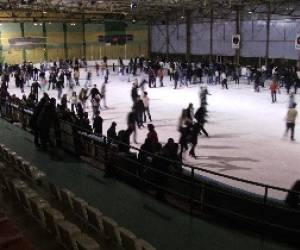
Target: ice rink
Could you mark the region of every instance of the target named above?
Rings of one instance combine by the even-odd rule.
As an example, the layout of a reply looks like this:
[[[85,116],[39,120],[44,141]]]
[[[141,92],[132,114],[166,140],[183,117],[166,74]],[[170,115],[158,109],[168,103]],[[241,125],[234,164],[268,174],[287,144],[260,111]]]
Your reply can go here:
[[[209,86],[208,106],[209,116],[206,128],[211,138],[200,136],[196,151],[197,159],[192,159],[186,154],[184,158],[185,163],[220,173],[284,188],[290,188],[295,181],[300,178],[300,133],[299,118],[296,125],[295,134],[296,141],[291,142],[288,137],[284,137],[285,125],[285,117],[287,110],[289,97],[284,88],[278,96],[278,103],[272,104],[267,82],[265,88],[259,93],[255,93],[252,85],[247,85],[245,81],[241,80],[239,85],[229,81],[229,90],[222,89],[220,85]],[[153,121],[161,143],[165,143],[170,136],[178,142],[179,134],[177,130],[179,117],[183,108],[187,107],[189,103],[193,103],[196,110],[199,106],[199,84],[175,89],[167,76],[164,80],[165,87],[147,89],[150,100],[150,108]],[[128,76],[120,76],[111,72],[107,88],[107,99],[108,109],[102,110],[101,115],[104,120],[103,131],[106,132],[112,121],[117,121],[117,130],[126,129],[126,118],[132,104],[130,95],[133,77],[128,81]],[[250,185],[210,175],[210,177],[240,188],[263,195],[264,189]],[[146,126],[138,131],[138,146],[144,142],[147,131]],[[14,79],[12,79],[10,84],[9,93],[14,93],[21,97],[21,90],[15,88]],[[97,84],[99,89],[104,81],[102,76],[97,77],[93,70],[93,84]],[[270,196],[278,198],[284,198],[283,193],[270,191]],[[84,86],[86,73],[82,68],[80,85]],[[57,90],[50,90],[49,95],[57,98]],[[296,102],[300,104],[300,94],[295,97]],[[64,93],[70,94],[69,89],[64,89]],[[91,114],[91,105],[89,101],[89,111]],[[77,94],[81,87],[76,87]],[[24,91],[29,94],[29,87]]]

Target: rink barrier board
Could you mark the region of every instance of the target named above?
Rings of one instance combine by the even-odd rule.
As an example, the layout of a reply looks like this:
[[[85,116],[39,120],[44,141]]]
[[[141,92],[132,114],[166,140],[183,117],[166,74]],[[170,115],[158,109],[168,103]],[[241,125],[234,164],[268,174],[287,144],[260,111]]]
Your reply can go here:
[[[242,220],[248,222],[261,228],[267,227],[279,232],[289,234],[294,233],[300,235],[300,211],[289,208],[283,201],[268,197],[269,190],[275,190],[287,193],[299,193],[294,191],[266,185],[222,174],[208,170],[194,167],[183,164],[186,169],[178,170],[179,163],[164,159],[177,168],[172,168],[167,172],[163,172],[155,168],[150,164],[141,164],[137,158],[137,153],[139,149],[126,145],[132,151],[125,153],[116,151],[112,144],[123,144],[120,142],[107,143],[105,137],[100,138],[87,131],[68,122],[60,120],[59,124],[61,147],[67,151],[73,153],[86,155],[106,165],[117,179],[119,179],[149,193],[159,190],[159,191],[183,201],[185,205],[182,209],[187,211],[195,215],[212,214],[218,216],[226,215],[235,220]],[[264,191],[264,196],[249,192],[223,183],[201,175],[195,172],[195,170],[202,172],[261,187]],[[5,109],[9,111],[4,114],[9,116],[7,120],[11,121],[12,107],[30,117],[30,112],[18,109],[14,106],[6,105]],[[28,118],[22,121],[26,123],[21,127],[28,127]],[[157,179],[164,179],[165,184],[157,183]],[[158,157],[147,152],[144,152],[153,157]],[[16,115],[13,117],[22,117],[22,115]],[[189,172],[186,168],[190,168]]]

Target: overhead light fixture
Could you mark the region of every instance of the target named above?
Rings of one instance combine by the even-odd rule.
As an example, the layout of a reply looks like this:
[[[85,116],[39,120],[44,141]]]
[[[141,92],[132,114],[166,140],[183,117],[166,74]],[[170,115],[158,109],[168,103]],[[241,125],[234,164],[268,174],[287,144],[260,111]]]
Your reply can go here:
[[[47,14],[47,10],[46,12],[44,9],[43,14]]]
[[[34,22],[34,26],[37,26],[39,24],[35,23]]]
[[[251,14],[254,12],[250,11],[247,13]]]

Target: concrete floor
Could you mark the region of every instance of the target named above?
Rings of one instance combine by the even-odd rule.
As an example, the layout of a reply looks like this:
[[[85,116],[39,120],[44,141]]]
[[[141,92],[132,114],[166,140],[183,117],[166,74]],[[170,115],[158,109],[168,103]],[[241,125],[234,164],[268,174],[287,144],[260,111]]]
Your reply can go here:
[[[83,198],[93,206],[98,207],[104,214],[113,218],[119,225],[124,226],[134,232],[137,236],[146,240],[152,244],[159,250],[197,250],[201,249],[214,250],[225,249],[264,250],[297,249],[292,247],[284,246],[268,240],[262,241],[259,236],[253,234],[249,235],[239,231],[222,227],[188,215],[170,207],[160,203],[148,196],[128,186],[113,179],[105,179],[102,177],[103,173],[82,162],[78,159],[67,154],[60,155],[52,152],[51,154],[36,150],[33,144],[33,139],[30,134],[0,119],[0,143],[5,144],[27,160],[31,162],[47,174],[49,180],[62,187],[68,188],[78,196]]]

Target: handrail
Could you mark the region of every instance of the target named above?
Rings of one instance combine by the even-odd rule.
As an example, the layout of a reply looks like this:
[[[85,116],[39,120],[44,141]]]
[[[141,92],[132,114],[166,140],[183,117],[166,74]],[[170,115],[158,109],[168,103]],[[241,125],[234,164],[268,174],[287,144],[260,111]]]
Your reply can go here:
[[[181,165],[185,167],[190,168],[192,173],[192,169],[201,171],[202,172],[216,176],[222,177],[228,179],[253,185],[259,187],[271,189],[288,193],[292,193],[300,195],[300,192],[276,186],[246,179],[229,175],[216,172],[212,170],[204,169],[206,168],[197,167],[181,162],[172,160],[163,156],[150,152],[140,149],[131,145],[126,144],[120,141],[113,139],[108,139],[115,143],[121,145],[128,147],[136,151],[145,153],[146,154],[153,157],[160,158],[169,162],[176,165]],[[81,131],[83,131],[88,134],[87,137],[92,140],[94,140],[95,139],[88,136],[92,134],[94,138],[95,137],[102,138],[104,143],[105,142],[107,141],[107,137],[103,135],[102,136],[98,136],[94,135],[92,131],[86,129],[70,122],[66,120],[61,119],[60,121],[61,121],[68,125]],[[10,103],[6,103],[18,109],[20,106]],[[29,115],[32,115],[32,110],[30,113],[30,109],[26,109],[26,113]]]

